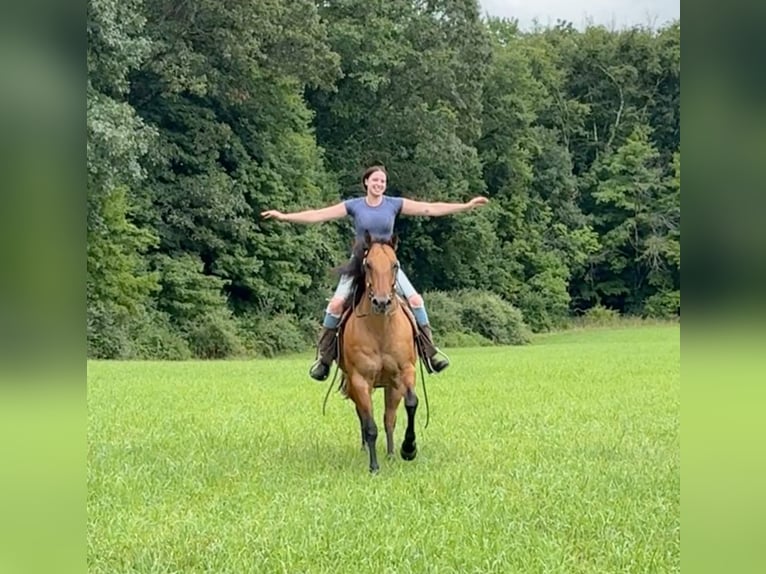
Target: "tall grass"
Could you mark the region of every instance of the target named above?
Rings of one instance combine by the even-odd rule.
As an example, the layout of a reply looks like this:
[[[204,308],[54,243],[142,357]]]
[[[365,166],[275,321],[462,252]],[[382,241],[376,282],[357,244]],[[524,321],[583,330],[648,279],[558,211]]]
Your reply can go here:
[[[245,362],[90,362],[89,371],[88,563],[90,572],[378,572],[680,572],[679,326],[663,325],[640,328],[565,332],[539,337],[528,347],[491,347],[451,350],[452,368],[426,380],[432,419],[426,430],[423,388],[419,384],[418,457],[414,462],[385,458],[381,392],[375,395],[382,471],[369,476],[367,455],[360,450],[358,422],[351,403],[331,394],[325,417],[320,413],[325,389],[308,378],[309,355]],[[397,433],[397,452],[407,420],[402,407]]]

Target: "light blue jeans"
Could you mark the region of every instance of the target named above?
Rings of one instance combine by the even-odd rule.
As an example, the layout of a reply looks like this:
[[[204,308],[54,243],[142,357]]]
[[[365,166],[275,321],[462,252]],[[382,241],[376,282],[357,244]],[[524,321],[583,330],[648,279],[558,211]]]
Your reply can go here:
[[[419,295],[405,273],[400,267],[397,273],[396,282],[396,289],[399,294],[409,300],[414,295]],[[345,299],[351,294],[352,282],[350,277],[342,275],[332,299]],[[428,324],[428,316],[423,302],[420,306],[412,306],[413,313],[419,325],[424,326]],[[338,315],[331,313],[329,306],[326,310],[323,325],[328,328],[335,328],[338,324],[340,318]]]
[[[414,287],[402,269],[400,267],[397,272],[396,283],[396,289],[399,294],[406,298],[408,298],[417,293]],[[333,296],[335,298],[346,299],[351,293],[352,281],[350,277],[344,274],[341,278]]]

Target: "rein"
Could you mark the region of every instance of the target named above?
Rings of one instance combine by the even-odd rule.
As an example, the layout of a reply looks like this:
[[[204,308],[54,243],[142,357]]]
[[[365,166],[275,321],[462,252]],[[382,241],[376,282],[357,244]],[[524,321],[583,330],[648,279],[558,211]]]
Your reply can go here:
[[[334,384],[337,378],[339,367],[336,362],[335,371],[324,398],[322,408],[322,414],[324,417],[326,410],[326,406],[329,395]],[[422,370],[422,365],[421,368]]]

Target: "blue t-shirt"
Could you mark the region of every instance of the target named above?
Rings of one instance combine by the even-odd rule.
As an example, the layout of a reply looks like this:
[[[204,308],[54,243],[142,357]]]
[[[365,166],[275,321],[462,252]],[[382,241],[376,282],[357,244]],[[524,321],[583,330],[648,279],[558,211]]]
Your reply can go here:
[[[344,201],[347,212],[353,222],[356,240],[360,240],[364,238],[365,231],[369,231],[372,240],[390,241],[392,237],[396,218],[401,211],[404,199],[397,197],[391,197],[383,195],[382,201],[378,206],[372,207],[367,204],[364,196]]]

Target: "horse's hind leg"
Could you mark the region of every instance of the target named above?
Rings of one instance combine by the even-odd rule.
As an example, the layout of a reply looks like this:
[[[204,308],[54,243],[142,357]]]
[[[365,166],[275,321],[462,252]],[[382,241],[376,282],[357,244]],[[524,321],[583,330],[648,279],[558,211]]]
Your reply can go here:
[[[388,456],[394,456],[394,434],[397,416],[397,411],[401,398],[401,393],[398,389],[387,386],[385,389],[385,405],[384,424],[387,442],[387,452]]]
[[[401,448],[400,453],[403,459],[409,461],[414,460],[417,454],[416,438],[415,433],[415,416],[418,404],[418,398],[415,392],[414,385],[414,367],[411,374],[405,380],[405,391],[404,396],[405,408],[407,415],[407,427],[405,431],[405,436]]]
[[[363,436],[368,449],[370,461],[370,472],[374,473],[378,471],[379,467],[376,454],[376,443],[378,432],[377,426],[374,420],[372,410],[372,404],[371,389],[366,380],[358,374],[354,374],[349,381],[351,385],[351,396],[356,405]]]

